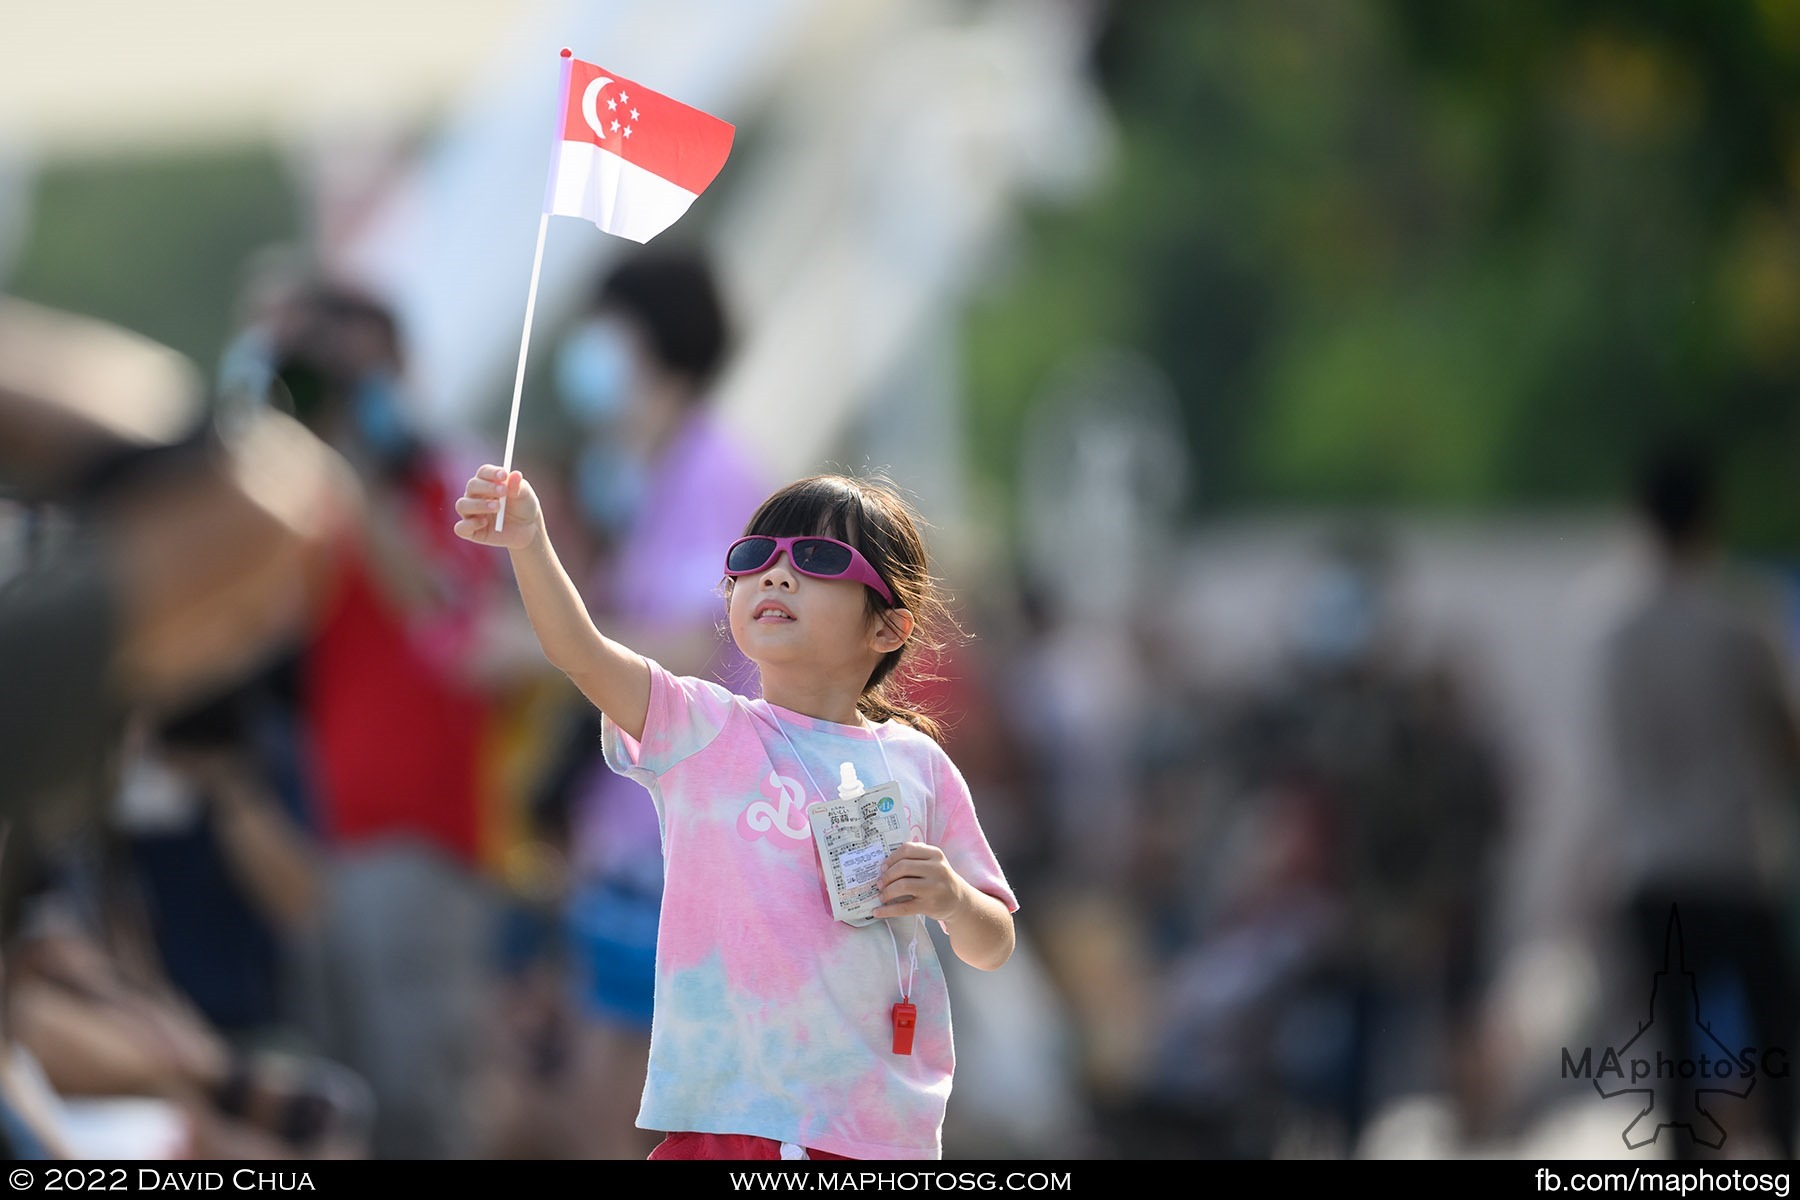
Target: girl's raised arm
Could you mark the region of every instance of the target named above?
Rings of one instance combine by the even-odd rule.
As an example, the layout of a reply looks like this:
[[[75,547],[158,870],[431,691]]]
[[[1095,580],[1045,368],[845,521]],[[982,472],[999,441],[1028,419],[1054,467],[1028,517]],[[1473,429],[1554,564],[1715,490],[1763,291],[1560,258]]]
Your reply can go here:
[[[548,662],[562,670],[591,702],[634,740],[641,737],[649,703],[650,669],[642,655],[600,633],[551,545],[535,492],[520,473],[489,464],[480,467],[456,503],[455,534],[469,541],[507,548],[527,614]],[[506,506],[504,528],[496,532],[494,526],[503,494]]]

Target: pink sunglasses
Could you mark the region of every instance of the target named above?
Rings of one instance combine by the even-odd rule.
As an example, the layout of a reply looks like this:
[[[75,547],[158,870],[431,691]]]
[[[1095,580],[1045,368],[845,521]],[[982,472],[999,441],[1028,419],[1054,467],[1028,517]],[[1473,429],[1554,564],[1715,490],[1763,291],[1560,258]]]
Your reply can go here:
[[[861,583],[873,589],[892,607],[897,603],[891,590],[860,552],[848,544],[834,539],[816,536],[777,537],[752,535],[738,539],[730,545],[725,558],[725,574],[735,577],[762,571],[785,551],[793,568],[802,574],[823,579],[844,579]]]

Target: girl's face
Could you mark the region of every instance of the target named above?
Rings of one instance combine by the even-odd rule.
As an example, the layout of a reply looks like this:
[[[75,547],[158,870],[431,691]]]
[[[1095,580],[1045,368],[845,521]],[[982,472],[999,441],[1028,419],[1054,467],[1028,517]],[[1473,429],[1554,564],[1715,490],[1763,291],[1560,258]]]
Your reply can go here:
[[[736,577],[730,584],[729,620],[733,637],[743,654],[765,671],[797,667],[809,671],[865,681],[881,656],[899,644],[880,618],[868,610],[867,588],[857,581],[809,577],[793,570],[785,551],[758,572]]]

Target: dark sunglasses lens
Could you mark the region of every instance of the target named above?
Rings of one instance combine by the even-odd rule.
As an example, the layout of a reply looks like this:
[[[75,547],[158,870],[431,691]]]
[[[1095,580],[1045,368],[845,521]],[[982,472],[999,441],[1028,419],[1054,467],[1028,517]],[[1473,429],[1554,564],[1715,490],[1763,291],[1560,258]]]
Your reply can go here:
[[[747,572],[754,571],[766,565],[774,553],[775,543],[773,539],[762,537],[755,537],[740,541],[732,546],[728,552],[726,565],[729,572]]]
[[[851,553],[848,548],[833,542],[820,539],[804,539],[795,544],[796,567],[801,571],[818,575],[835,576],[841,575],[849,569],[851,562]]]

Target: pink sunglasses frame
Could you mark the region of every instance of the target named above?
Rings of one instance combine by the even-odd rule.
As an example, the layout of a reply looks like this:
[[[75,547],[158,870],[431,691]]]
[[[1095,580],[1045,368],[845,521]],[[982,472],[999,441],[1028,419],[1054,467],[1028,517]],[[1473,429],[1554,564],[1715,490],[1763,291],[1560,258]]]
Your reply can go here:
[[[725,574],[733,578],[760,572],[766,569],[785,553],[792,568],[801,574],[825,580],[845,580],[861,583],[875,590],[891,608],[897,606],[897,601],[892,591],[861,553],[854,546],[833,538],[816,535],[800,535],[788,537],[777,537],[770,535],[747,535],[732,542],[725,555]],[[834,575],[807,570],[799,565],[793,551],[795,544],[804,541],[820,541],[840,547],[849,552],[850,562],[845,571]],[[729,566],[732,553],[737,547],[749,541],[772,541],[775,545],[769,556],[754,568],[734,570]]]

